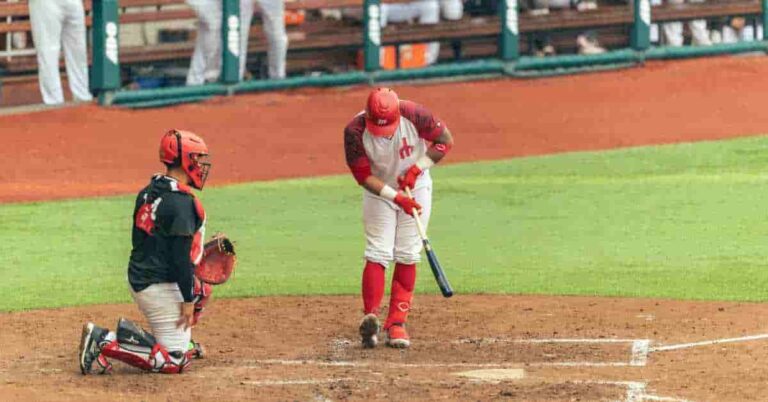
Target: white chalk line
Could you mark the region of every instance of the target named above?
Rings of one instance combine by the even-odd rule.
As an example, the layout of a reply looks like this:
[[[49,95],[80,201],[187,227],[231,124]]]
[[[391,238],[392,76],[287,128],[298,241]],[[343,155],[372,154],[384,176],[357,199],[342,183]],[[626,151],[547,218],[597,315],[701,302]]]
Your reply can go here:
[[[580,343],[589,344],[612,343],[632,343],[638,341],[647,341],[647,339],[638,339],[606,338],[556,338],[534,339],[522,339],[495,337],[489,338],[464,338],[451,342],[456,344],[489,343],[514,343],[531,344],[554,343]]]
[[[564,362],[544,362],[522,363],[407,363],[385,362],[382,361],[374,363],[349,361],[329,361],[307,360],[291,360],[267,359],[254,361],[256,364],[267,365],[310,365],[330,367],[371,367],[406,368],[506,368],[541,367],[624,367],[631,366],[632,362],[590,362],[586,361]],[[241,366],[247,369],[258,369],[264,367],[259,365]]]
[[[647,365],[649,350],[650,340],[645,339],[643,340],[635,340],[632,344],[630,366],[637,367],[643,367]]]
[[[241,384],[255,386],[259,387],[274,386],[306,385],[312,385],[329,384],[341,382],[356,381],[360,381],[353,378],[332,378],[330,379],[308,379],[286,380],[273,380],[251,381],[242,381]],[[362,380],[362,382],[372,382],[367,380]]]
[[[631,343],[631,360],[628,362],[566,362],[544,363],[531,363],[530,365],[571,367],[620,367],[624,366],[641,367],[646,366],[648,358],[650,341],[649,339],[617,338],[558,338],[536,339],[489,338],[474,339],[468,338],[458,340],[453,342],[458,344],[485,343],[507,343],[530,344],[563,344],[567,343],[590,344],[608,344]]]
[[[743,342],[765,339],[768,339],[768,334],[761,334],[759,335],[755,335],[731,338],[723,338],[719,339],[696,342],[657,346],[649,348],[649,353],[675,350],[691,348],[703,346],[708,346],[717,344]]]
[[[576,384],[583,384],[587,385],[592,384],[626,387],[626,393],[624,402],[659,401],[674,402],[689,402],[684,399],[675,398],[652,395],[646,393],[647,384],[645,382],[633,381],[615,381],[593,380],[579,380],[575,381],[555,382],[551,384],[560,384],[568,382]],[[333,384],[345,382],[372,383],[381,383],[384,381],[371,379],[346,377],[344,378],[334,378],[322,379],[312,378],[302,379],[280,380],[242,381],[241,384],[259,387],[292,386]],[[445,383],[447,381],[429,380],[419,380],[403,379],[401,378],[396,380],[425,385],[431,385]],[[497,379],[491,380],[485,380],[477,379],[466,382],[476,384],[498,384],[504,382]]]

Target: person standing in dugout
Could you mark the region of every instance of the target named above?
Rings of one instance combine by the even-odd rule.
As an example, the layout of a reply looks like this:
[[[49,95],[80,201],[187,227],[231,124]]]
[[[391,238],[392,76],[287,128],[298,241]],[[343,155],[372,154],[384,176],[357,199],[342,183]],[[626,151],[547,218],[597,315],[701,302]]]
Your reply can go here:
[[[152,333],[148,333],[136,324],[121,317],[114,332],[88,322],[83,328],[79,356],[81,372],[86,375],[93,372],[101,374],[109,372],[112,367],[108,359],[115,359],[147,371],[167,373],[181,373],[193,359],[203,357],[203,348],[191,340],[191,328],[196,325],[211,293],[211,286],[196,278],[192,272],[203,256],[203,243],[206,215],[202,205],[190,188],[202,190],[211,166],[208,160],[208,148],[201,138],[190,132],[171,130],[162,137],[160,145],[160,160],[166,167],[166,174],[156,174],[137,196],[133,215],[132,248],[128,266],[128,278],[133,298],[151,327]]]
[[[379,88],[369,94],[365,110],[354,117],[344,130],[344,140],[346,161],[357,183],[366,190],[363,195],[363,216],[366,239],[365,260],[362,282],[362,295],[365,314],[359,326],[363,347],[372,348],[378,344],[378,337],[381,327],[378,315],[385,288],[385,268],[394,260],[395,264],[388,315],[383,327],[387,334],[387,345],[396,348],[406,348],[411,345],[405,326],[413,297],[416,275],[416,265],[420,260],[422,245],[413,215],[418,213],[426,228],[430,216],[432,200],[432,181],[428,170],[443,158],[453,147],[453,138],[445,124],[424,107],[413,102],[399,99],[393,89]],[[405,196],[405,188],[412,189],[413,198]]]

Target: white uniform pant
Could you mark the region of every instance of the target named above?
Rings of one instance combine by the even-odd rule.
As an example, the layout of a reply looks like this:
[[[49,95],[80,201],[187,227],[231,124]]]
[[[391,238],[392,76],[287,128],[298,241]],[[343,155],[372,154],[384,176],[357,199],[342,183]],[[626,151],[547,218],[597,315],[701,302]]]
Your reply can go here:
[[[221,51],[222,6],[221,0],[187,0],[187,4],[191,6],[198,16],[198,30],[196,42],[187,78],[187,85],[198,85],[208,82],[218,81],[221,71],[222,56]],[[285,64],[288,42],[284,21],[284,0],[258,0],[262,15],[264,32],[268,42],[268,69],[270,78],[285,78]],[[253,0],[240,0],[240,16],[241,38],[239,79],[245,74],[250,26],[253,15],[254,7]]]
[[[700,19],[702,20],[693,20],[688,22],[688,25],[691,32],[693,45],[701,45],[706,46],[711,44],[706,20]],[[668,46],[678,47],[683,45],[683,22],[670,22],[663,24],[663,28],[664,36]],[[668,0],[670,4],[682,4],[684,0]],[[690,2],[702,2],[700,0]]]
[[[403,22],[411,22],[418,21],[419,24],[436,24],[440,21],[441,9],[444,20],[458,20],[462,18],[463,14],[463,5],[461,0],[420,0],[409,3],[383,3],[381,7],[382,14],[381,19],[382,28],[386,26],[388,22],[398,23]],[[430,42],[427,47],[425,58],[426,64],[433,64],[438,60],[440,47],[439,42]]]
[[[422,244],[414,219],[392,203],[365,191],[363,198],[363,216],[366,239],[365,258],[369,261],[380,264],[386,267],[393,261],[404,264],[413,264],[420,261]],[[426,230],[431,213],[432,183],[416,188],[413,192],[414,198],[422,207],[420,218]]]
[[[184,330],[176,325],[181,317],[181,305],[183,301],[183,297],[177,283],[154,284],[139,292],[131,292],[135,302],[149,323],[152,333],[157,341],[170,352],[176,351],[187,352],[191,337],[191,328]]]
[[[29,0],[29,8],[33,39],[36,46],[39,75],[39,84],[44,104],[59,104],[64,102],[64,98],[59,71],[59,61],[61,50],[63,46],[66,70],[70,89],[75,99],[82,101],[90,101],[92,97],[89,91],[88,62],[84,9],[82,0]]]

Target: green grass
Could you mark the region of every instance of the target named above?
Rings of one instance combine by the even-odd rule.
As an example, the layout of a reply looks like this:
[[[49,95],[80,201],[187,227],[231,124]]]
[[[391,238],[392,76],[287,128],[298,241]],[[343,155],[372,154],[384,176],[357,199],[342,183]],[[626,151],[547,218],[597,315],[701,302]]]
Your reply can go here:
[[[627,296],[730,300],[768,300],[768,138],[755,137],[737,140],[524,158],[509,161],[441,166],[435,169],[435,207],[430,231],[436,249],[458,293],[507,293]],[[233,280],[216,290],[219,297],[285,294],[354,294],[358,292],[364,242],[360,208],[361,193],[349,175],[322,178],[255,183],[208,189],[202,195],[209,214],[209,234],[222,229],[238,241],[240,264]],[[130,243],[132,196],[56,202],[0,205],[0,272],[0,310],[9,310],[130,301],[125,275]],[[420,293],[438,291],[425,264],[419,278]]]

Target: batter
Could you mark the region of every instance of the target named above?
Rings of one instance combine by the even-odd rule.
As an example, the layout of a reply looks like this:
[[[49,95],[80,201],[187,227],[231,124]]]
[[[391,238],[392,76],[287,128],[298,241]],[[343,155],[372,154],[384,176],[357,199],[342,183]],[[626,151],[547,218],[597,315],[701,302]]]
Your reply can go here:
[[[365,110],[354,117],[344,130],[346,161],[357,183],[366,190],[363,194],[363,215],[366,243],[362,287],[364,315],[359,328],[364,348],[372,348],[378,344],[378,334],[381,329],[378,315],[385,288],[385,269],[391,262],[395,262],[388,315],[382,329],[387,332],[387,345],[396,348],[410,347],[410,340],[405,327],[413,296],[416,274],[416,265],[420,260],[422,245],[413,216],[418,212],[425,226],[428,224],[432,205],[432,180],[428,171],[452,149],[453,138],[445,124],[424,107],[413,102],[399,99],[393,89],[379,88],[369,94]],[[406,196],[403,191],[406,187],[412,189],[413,199]]]

